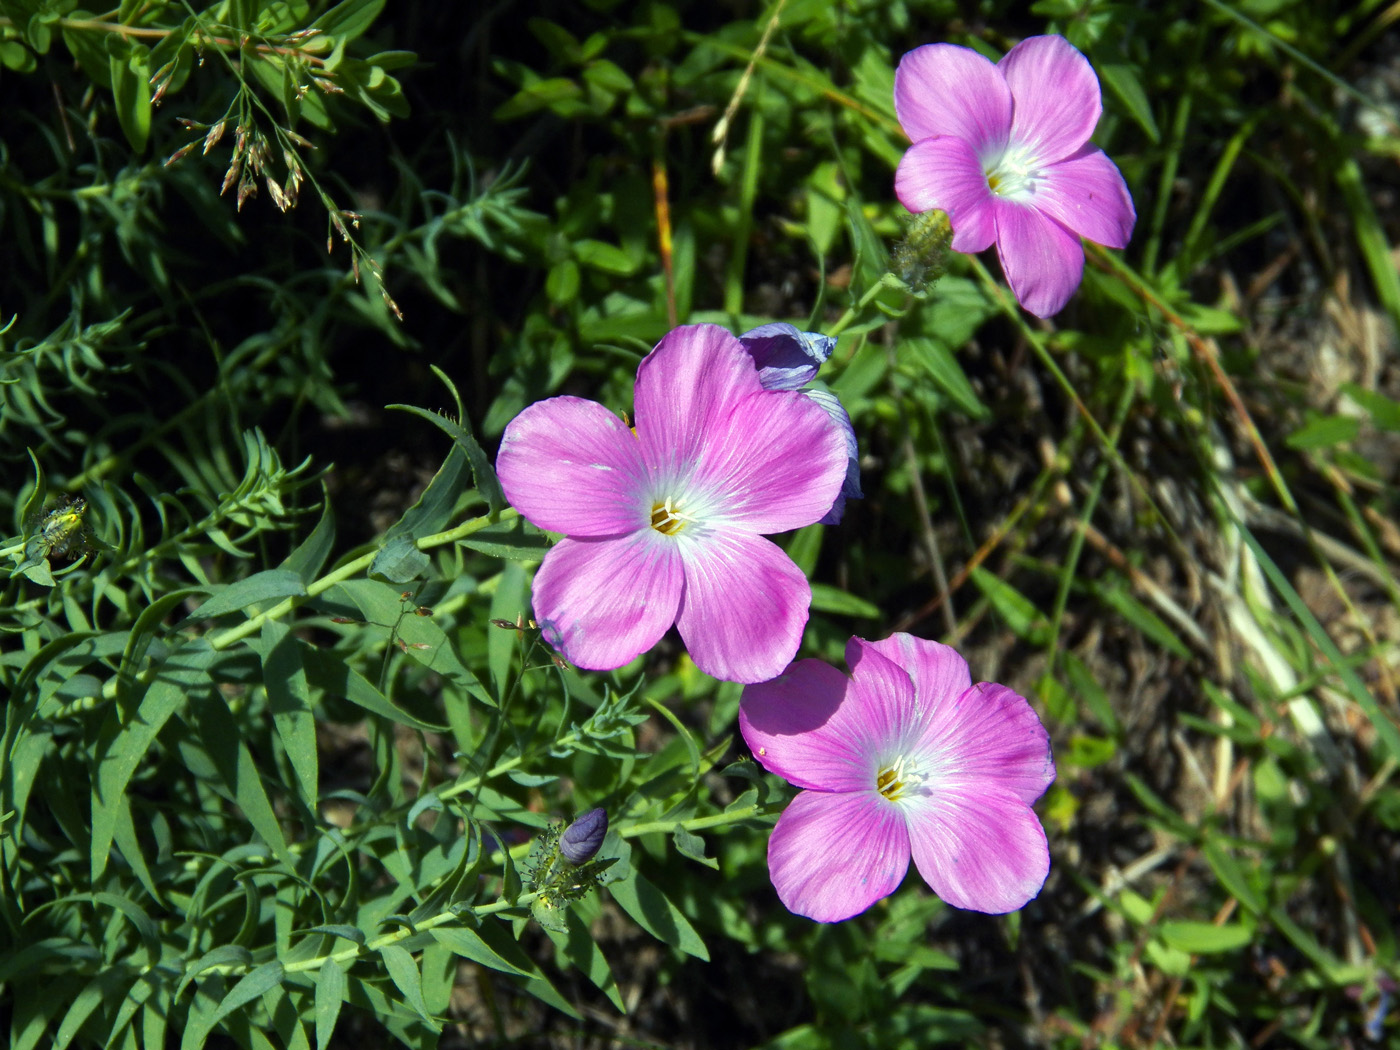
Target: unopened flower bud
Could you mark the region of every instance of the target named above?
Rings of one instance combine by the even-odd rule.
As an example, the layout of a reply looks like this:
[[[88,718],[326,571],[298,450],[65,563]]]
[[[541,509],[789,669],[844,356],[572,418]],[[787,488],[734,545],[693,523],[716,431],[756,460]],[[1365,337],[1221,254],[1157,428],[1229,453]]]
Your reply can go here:
[[[562,833],[559,843],[560,850],[566,859],[576,865],[581,865],[591,859],[597,852],[601,846],[608,830],[608,819],[606,811],[600,807],[592,810],[579,817]]]
[[[907,229],[905,238],[894,247],[891,271],[915,291],[921,290],[938,279],[946,269],[946,256],[952,240],[952,228],[945,212],[935,210],[914,214]]]

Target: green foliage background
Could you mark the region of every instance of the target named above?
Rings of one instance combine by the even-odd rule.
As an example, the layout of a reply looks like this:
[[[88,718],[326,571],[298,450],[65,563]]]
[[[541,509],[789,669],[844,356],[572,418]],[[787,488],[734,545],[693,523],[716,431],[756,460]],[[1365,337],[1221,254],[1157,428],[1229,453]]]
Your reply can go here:
[[[1384,1005],[1395,991],[1400,739],[1396,726],[1400,278],[1393,8],[1364,3],[789,0],[775,5],[627,2],[384,5],[383,0],[128,0],[99,12],[69,0],[0,0],[0,516],[10,571],[0,594],[0,1021],[12,1047],[611,1045],[818,1047],[1400,1045]],[[959,645],[978,675],[1030,696],[1053,733],[1060,779],[1041,807],[1054,853],[1050,882],[1024,913],[997,919],[949,911],[916,880],[856,921],[822,928],[783,912],[765,876],[765,834],[788,795],[734,746],[739,688],[701,675],[673,640],[613,675],[583,675],[554,663],[527,624],[529,575],[548,541],[502,506],[489,455],[505,423],[535,399],[573,392],[628,411],[636,361],[672,325],[707,320],[742,329],[781,319],[843,335],[824,377],[851,411],[861,443],[866,496],[837,528],[810,527],[783,540],[815,585],[805,652],[839,663],[846,638],[909,630]],[[908,221],[891,188],[904,141],[892,114],[893,67],[908,48],[943,39],[998,56],[1022,36],[1062,31],[1100,72],[1106,108],[1096,139],[1125,171],[1140,218],[1123,254],[1090,249],[1083,288],[1052,324],[1020,314],[989,258],[952,258],[927,292],[884,277]],[[598,804],[613,817],[599,888],[580,899],[531,879],[530,837]],[[81,521],[67,554],[54,537]]]

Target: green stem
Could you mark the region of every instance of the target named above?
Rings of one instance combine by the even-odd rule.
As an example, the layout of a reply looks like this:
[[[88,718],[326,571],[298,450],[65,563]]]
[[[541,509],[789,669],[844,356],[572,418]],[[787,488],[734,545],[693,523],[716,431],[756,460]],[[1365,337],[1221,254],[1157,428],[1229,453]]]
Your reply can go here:
[[[61,28],[82,32],[106,33],[127,38],[164,40],[184,27],[137,26],[95,19],[58,18],[53,24]],[[256,52],[281,55],[296,54],[310,63],[324,66],[325,60],[322,56],[306,53],[302,48],[280,46],[260,41],[247,43]],[[209,47],[234,50],[241,49],[243,41],[217,36],[204,31],[196,31],[186,39],[197,47]],[[0,29],[7,28],[21,33],[21,27],[10,17],[0,16]]]
[[[284,973],[301,973],[319,970],[329,960],[345,965],[425,931],[461,921],[461,912],[447,909],[407,927],[402,927],[367,941],[364,945],[353,944],[334,952],[285,964]],[[774,807],[755,804],[746,807],[704,817],[696,817],[681,821],[650,821],[619,829],[620,836],[628,839],[657,832],[672,832],[678,825],[689,831],[710,829],[768,815]],[[539,897],[539,890],[520,895],[513,903],[503,899],[469,909],[475,917],[482,918],[528,905]],[[248,964],[227,964],[210,968],[202,974],[240,975],[254,968]],[[531,844],[525,843],[511,850],[512,855],[525,852]],[[488,775],[513,767],[517,762],[513,761],[502,765]]]
[[[264,623],[282,618],[303,602],[319,595],[335,585],[368,569],[378,553],[377,549],[350,561],[308,585],[305,594],[291,597],[237,626],[221,632],[210,639],[211,647],[218,652],[259,631]],[[455,542],[499,521],[506,521],[518,515],[514,508],[508,508],[497,515],[485,515],[466,521],[452,529],[420,538],[416,542],[417,549],[424,551]]]
[[[318,970],[331,960],[343,965],[428,930],[461,921],[461,912],[447,909],[417,923],[410,928],[402,927],[367,941],[364,945],[354,944],[334,952],[284,964],[284,973],[304,973]],[[529,904],[539,896],[538,892],[521,894],[514,903],[500,899],[490,904],[474,907],[469,910],[477,917],[487,916]],[[234,963],[217,966],[201,971],[201,975],[240,975],[254,968],[247,964]]]
[[[658,832],[672,832],[678,825],[688,831],[711,829],[766,815],[773,811],[768,807],[757,804],[704,817],[696,817],[685,820],[660,820],[635,824],[619,829],[619,835],[624,838],[633,838]]]
[[[871,302],[886,288],[905,288],[904,283],[892,274],[887,273],[866,292],[857,303],[853,304],[834,325],[826,329],[824,333],[833,338],[837,337],[861,317]]]
[[[448,799],[467,792],[474,791],[484,783],[525,763],[528,759],[536,757],[536,753],[524,753],[505,760],[479,776],[458,782],[437,792],[438,799]],[[569,733],[563,737],[549,742],[548,749],[561,749],[578,742],[579,738],[577,733]]]

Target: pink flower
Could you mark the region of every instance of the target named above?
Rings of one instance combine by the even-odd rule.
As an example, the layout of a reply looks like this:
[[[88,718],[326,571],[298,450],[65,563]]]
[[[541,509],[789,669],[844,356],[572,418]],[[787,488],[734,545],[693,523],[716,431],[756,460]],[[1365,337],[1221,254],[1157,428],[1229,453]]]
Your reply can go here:
[[[532,524],[567,536],[548,551],[533,581],[533,608],[548,641],[575,665],[591,669],[618,668],[652,647],[674,622],[698,667],[717,678],[753,683],[778,675],[797,652],[812,596],[807,579],[782,550],[763,536],[815,523],[831,508],[847,475],[847,453],[843,435],[823,407],[799,391],[765,391],[753,359],[733,334],[709,324],[675,328],[641,363],[636,377],[634,429],[598,403],[561,396],[529,406],[507,426],[496,465],[506,497]]]
[[[952,247],[959,252],[977,253],[996,243],[1003,270],[1019,302],[1036,316],[1047,317],[1061,310],[1081,281],[1084,258],[1079,236],[1116,249],[1127,245],[1136,219],[1133,203],[1118,168],[1089,141],[1102,110],[1098,79],[1085,57],[1061,36],[1028,37],[995,64],[969,48],[946,44],[929,44],[905,54],[896,72],[894,94],[898,120],[912,142],[896,172],[896,195],[911,212],[944,209],[954,229]]]
[[[1017,910],[1038,894],[1050,867],[1046,836],[1031,806],[1056,777],[1047,733],[1026,700],[1000,684],[972,684],[966,662],[950,647],[901,633],[876,643],[852,637],[846,651],[851,677],[818,660],[801,660],[776,679],[744,689],[739,720],[744,738],[761,764],[802,788],[778,820],[768,845],[769,876],[787,909],[824,923],[848,919],[894,891],[905,877],[911,854],[924,881],[949,905],[993,914]]]

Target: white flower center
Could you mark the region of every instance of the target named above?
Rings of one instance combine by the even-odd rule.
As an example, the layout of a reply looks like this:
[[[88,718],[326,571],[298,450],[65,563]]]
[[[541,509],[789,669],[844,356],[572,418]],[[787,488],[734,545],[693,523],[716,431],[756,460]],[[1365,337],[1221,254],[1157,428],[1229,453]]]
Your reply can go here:
[[[980,158],[983,171],[991,192],[1005,199],[1016,201],[1025,201],[1035,196],[1042,173],[1040,169],[1039,159],[1028,145],[1010,142],[1002,146],[992,148]]]
[[[896,802],[909,795],[917,793],[928,779],[927,773],[909,768],[912,760],[902,754],[892,761],[882,764],[877,777],[876,786],[879,793],[892,802]]]

